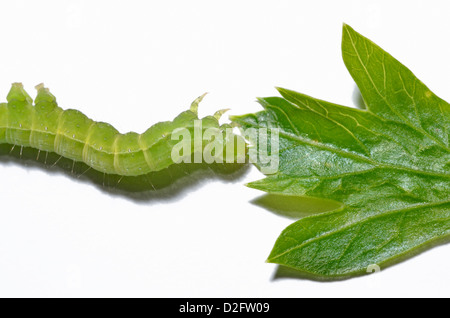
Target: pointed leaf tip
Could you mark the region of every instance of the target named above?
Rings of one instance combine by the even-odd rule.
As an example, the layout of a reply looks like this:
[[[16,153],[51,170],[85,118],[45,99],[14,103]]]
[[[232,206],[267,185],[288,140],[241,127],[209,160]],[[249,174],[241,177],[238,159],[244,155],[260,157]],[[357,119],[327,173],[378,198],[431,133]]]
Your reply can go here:
[[[220,120],[220,119],[223,115],[224,114],[231,109],[229,108],[225,109],[223,109],[219,110],[214,113],[214,117],[218,120]]]
[[[197,98],[193,101],[190,107],[190,109],[193,113],[198,114],[198,108],[199,104],[208,93],[206,92]]]

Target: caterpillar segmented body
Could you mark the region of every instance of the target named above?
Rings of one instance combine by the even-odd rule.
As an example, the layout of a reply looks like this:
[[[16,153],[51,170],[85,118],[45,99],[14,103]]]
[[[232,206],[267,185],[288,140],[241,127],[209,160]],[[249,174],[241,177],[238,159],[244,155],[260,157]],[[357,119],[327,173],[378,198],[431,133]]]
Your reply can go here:
[[[109,124],[92,120],[79,111],[71,109],[64,110],[57,105],[55,97],[41,84],[36,87],[38,92],[33,105],[33,101],[23,88],[22,83],[14,83],[7,97],[7,103],[0,103],[0,144],[8,144],[34,148],[40,151],[54,152],[65,158],[84,163],[95,170],[108,174],[113,174],[123,176],[139,176],[164,169],[173,164],[171,152],[176,141],[171,140],[171,133],[178,128],[194,129],[194,121],[198,119],[197,108],[204,95],[196,99],[192,104],[190,110],[184,111],[172,121],[157,123],[141,134],[133,132],[122,134]],[[201,119],[203,129],[214,128],[222,131],[230,126],[225,124],[220,126],[218,120],[224,111],[219,111],[213,116],[208,116]]]

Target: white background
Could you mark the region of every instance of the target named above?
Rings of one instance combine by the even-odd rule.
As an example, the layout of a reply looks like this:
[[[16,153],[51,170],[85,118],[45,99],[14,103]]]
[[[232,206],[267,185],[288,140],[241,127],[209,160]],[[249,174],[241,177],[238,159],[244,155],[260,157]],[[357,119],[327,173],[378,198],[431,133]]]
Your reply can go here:
[[[260,110],[254,97],[277,95],[274,86],[290,88],[322,99],[353,106],[355,86],[341,59],[340,45],[342,22],[347,23],[377,43],[405,64],[440,97],[450,101],[450,23],[448,2],[442,1],[182,1],[60,1],[1,1],[0,8],[0,94],[3,102],[12,82],[23,82],[28,92],[35,97],[33,86],[43,81],[54,94],[62,107],[79,109],[91,118],[111,123],[123,133],[130,130],[141,132],[158,121],[169,120],[188,107],[191,101],[204,92],[210,92],[201,105],[200,112],[204,116],[220,108],[231,107],[233,115]],[[255,168],[231,181],[203,179],[194,185],[181,183],[146,200],[135,200],[109,193],[95,186],[58,173],[48,173],[44,167],[32,167],[20,162],[1,162],[0,167],[0,296],[140,296],[163,297],[243,297],[450,296],[449,245],[440,246],[378,274],[339,282],[325,283],[292,278],[274,279],[276,266],[264,262],[279,234],[292,220],[252,204],[262,193],[245,187],[244,183],[262,177]]]

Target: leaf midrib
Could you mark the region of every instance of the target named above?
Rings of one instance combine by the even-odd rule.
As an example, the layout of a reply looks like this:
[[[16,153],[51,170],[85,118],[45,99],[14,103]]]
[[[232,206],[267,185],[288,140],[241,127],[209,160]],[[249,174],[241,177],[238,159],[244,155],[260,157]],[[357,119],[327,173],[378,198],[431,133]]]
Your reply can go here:
[[[376,135],[382,136],[385,138],[390,140],[404,149],[407,154],[411,155],[411,153],[400,143],[394,139],[392,137],[381,132],[376,132],[368,127],[360,124],[357,119],[347,114],[342,114],[340,115],[349,117],[356,122],[362,127],[368,131]],[[284,94],[288,95],[302,105],[306,107],[312,112],[316,113],[326,119],[331,121],[336,124],[338,124],[338,121],[328,116],[329,115],[325,116],[316,111],[312,109],[303,102],[297,98],[287,90],[284,90]],[[362,110],[353,108],[350,108],[354,111],[358,111],[364,114],[369,114],[383,122],[386,122],[387,120],[373,113],[366,110]],[[289,100],[286,101],[298,109],[302,109],[299,105]],[[321,103],[321,100],[313,99],[318,105],[326,109]],[[352,137],[360,144],[363,143],[351,132]],[[351,107],[334,104],[334,106],[345,108],[349,108]],[[370,158],[370,153],[365,146],[368,155]],[[277,107],[274,105],[266,104],[268,106]],[[342,125],[346,130],[350,132],[351,131]],[[438,144],[437,146],[443,147]],[[280,107],[276,108],[280,110]],[[313,128],[317,131],[315,127]]]
[[[393,169],[405,171],[412,173],[421,174],[438,177],[445,178],[450,178],[450,173],[441,173],[433,171],[419,170],[408,167],[377,162],[369,158],[363,157],[355,153],[341,150],[340,149],[331,147],[321,143],[314,143],[307,139],[302,138],[298,136],[290,134],[284,131],[280,131],[278,134],[292,140],[301,142],[317,148],[328,150],[328,151],[340,154],[344,156],[363,161],[375,167],[389,169]],[[254,125],[255,127],[260,128],[265,128],[258,125]],[[281,149],[280,154],[284,151]],[[369,169],[361,170],[362,171],[366,171]]]
[[[362,219],[352,222],[348,223],[343,226],[324,233],[307,240],[298,245],[288,249],[282,253],[279,254],[274,257],[269,257],[268,260],[272,261],[294,250],[299,249],[309,244],[319,240],[341,232],[355,225],[361,225],[379,217],[385,217],[386,215],[400,213],[405,213],[416,209],[436,206],[448,204],[450,203],[450,200],[441,201],[415,204],[402,209],[390,210]],[[330,214],[338,212],[343,212],[343,209],[333,211],[329,212]],[[304,218],[304,220],[308,218]]]

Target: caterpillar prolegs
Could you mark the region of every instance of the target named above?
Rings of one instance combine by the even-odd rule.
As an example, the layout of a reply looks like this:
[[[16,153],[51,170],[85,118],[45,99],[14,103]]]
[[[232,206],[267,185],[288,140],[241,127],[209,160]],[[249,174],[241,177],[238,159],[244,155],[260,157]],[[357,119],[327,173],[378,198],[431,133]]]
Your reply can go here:
[[[33,105],[33,100],[26,92],[21,83],[14,83],[7,97],[7,103],[0,104],[0,144],[8,144],[34,148],[40,151],[55,153],[74,162],[81,162],[101,173],[122,176],[140,176],[165,169],[175,163],[171,155],[174,147],[179,141],[172,138],[173,132],[182,129],[186,130],[194,135],[195,125],[200,121],[197,112],[198,106],[204,95],[196,99],[192,104],[189,110],[183,112],[172,121],[157,123],[141,134],[133,132],[122,134],[109,124],[92,120],[79,111],[71,109],[64,110],[57,105],[55,97],[41,84],[36,87],[38,92]],[[212,129],[223,135],[225,140],[223,147],[235,147],[234,141],[237,136],[226,134],[231,128],[229,124],[220,125],[218,120],[224,111],[219,111],[213,116],[207,116],[201,119],[201,131]],[[195,150],[192,145],[183,155],[184,157],[194,155]],[[207,146],[205,141],[201,141],[201,151]],[[243,154],[236,153],[234,158]]]

